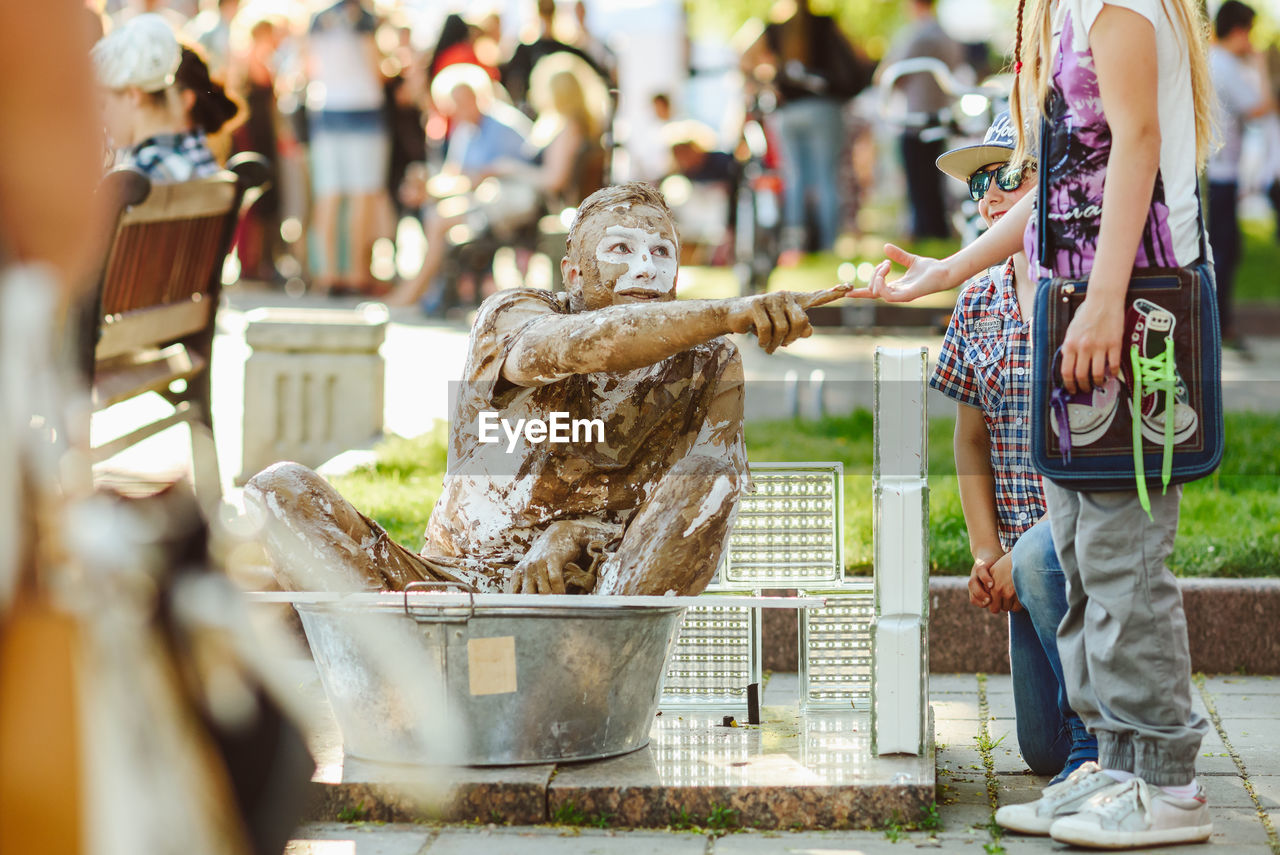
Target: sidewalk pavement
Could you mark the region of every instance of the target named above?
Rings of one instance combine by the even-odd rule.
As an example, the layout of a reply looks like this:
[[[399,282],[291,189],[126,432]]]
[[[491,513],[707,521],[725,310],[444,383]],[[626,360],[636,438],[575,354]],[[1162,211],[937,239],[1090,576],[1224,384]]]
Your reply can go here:
[[[935,716],[938,777],[938,828],[914,830],[895,828],[864,831],[732,832],[600,829],[554,826],[316,824],[300,827],[286,850],[289,855],[451,855],[650,855],[765,855],[791,853],[806,855],[877,855],[925,849],[946,853],[1049,853],[1069,850],[1045,838],[992,834],[990,821],[995,805],[1032,800],[1047,779],[1030,775],[1017,752],[1010,678],[959,673],[932,676],[930,696]],[[1211,722],[1198,765],[1200,779],[1207,788],[1215,831],[1209,844],[1145,850],[1156,852],[1280,855],[1276,826],[1280,816],[1280,678],[1223,676],[1199,680],[1195,708]]]

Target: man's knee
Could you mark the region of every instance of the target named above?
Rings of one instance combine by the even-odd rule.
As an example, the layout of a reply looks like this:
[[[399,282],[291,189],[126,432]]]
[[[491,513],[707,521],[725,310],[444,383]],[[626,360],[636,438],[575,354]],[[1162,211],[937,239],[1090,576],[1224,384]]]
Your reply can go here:
[[[1020,601],[1025,602],[1044,595],[1047,585],[1062,585],[1062,574],[1050,528],[1046,519],[1022,534],[1011,550],[1012,574],[1015,589]]]
[[[715,521],[727,525],[729,514],[724,514],[722,520],[720,511],[726,505],[731,509],[735,506],[740,491],[741,473],[729,462],[720,458],[703,455],[689,455],[675,464],[663,480],[662,487],[667,494],[662,505],[682,504],[700,509],[694,523]]]
[[[735,482],[741,478],[741,473],[729,462],[723,458],[700,454],[690,454],[678,461],[670,470],[668,477],[703,479],[709,479],[713,482],[717,476],[723,475]]]

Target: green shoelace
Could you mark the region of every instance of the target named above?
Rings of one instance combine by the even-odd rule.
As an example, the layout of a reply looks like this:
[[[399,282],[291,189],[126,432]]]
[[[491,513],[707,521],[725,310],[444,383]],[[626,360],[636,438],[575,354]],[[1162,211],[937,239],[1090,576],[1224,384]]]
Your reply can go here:
[[[1165,348],[1159,355],[1149,358],[1140,356],[1138,345],[1132,345],[1130,354],[1134,377],[1132,419],[1133,448],[1136,484],[1141,506],[1153,520],[1147,489],[1143,453],[1143,438],[1141,429],[1142,403],[1144,392],[1165,393],[1163,454],[1161,471],[1163,487],[1163,492],[1167,492],[1171,477],[1175,427],[1175,401],[1176,373],[1174,359],[1174,347],[1171,337],[1166,337]]]

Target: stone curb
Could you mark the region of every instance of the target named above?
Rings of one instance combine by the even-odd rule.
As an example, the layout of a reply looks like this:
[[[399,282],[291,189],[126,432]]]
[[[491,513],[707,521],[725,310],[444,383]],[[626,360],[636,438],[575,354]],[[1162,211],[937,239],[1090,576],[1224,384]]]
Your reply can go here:
[[[1208,673],[1280,674],[1280,579],[1180,579],[1186,613],[1193,670]],[[1009,673],[1007,617],[993,615],[969,604],[965,577],[937,576],[930,579],[929,661],[931,673]],[[762,668],[777,672],[798,671],[796,620],[794,611],[764,610]],[[766,593],[785,594],[785,590]]]
[[[1179,579],[1186,616],[1193,672],[1216,673],[1280,674],[1280,579]],[[1009,673],[1007,619],[1005,615],[992,615],[969,604],[966,577],[933,577],[930,582],[930,671],[941,673]]]

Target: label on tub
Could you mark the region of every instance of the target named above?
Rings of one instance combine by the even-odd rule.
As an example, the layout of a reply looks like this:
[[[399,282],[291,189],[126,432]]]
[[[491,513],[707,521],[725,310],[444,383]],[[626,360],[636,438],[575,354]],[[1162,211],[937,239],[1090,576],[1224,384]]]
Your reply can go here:
[[[514,636],[469,639],[467,647],[470,695],[474,696],[513,693],[517,691],[517,678]]]

